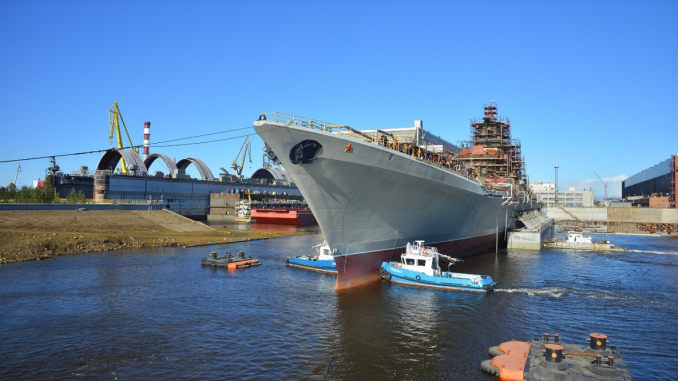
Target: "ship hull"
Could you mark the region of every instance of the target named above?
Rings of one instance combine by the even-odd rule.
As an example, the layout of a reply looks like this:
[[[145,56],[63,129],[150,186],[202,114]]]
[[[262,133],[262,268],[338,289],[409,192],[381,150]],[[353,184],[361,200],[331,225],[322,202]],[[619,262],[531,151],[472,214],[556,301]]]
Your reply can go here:
[[[315,224],[316,220],[313,214],[310,210],[284,209],[253,209],[250,216],[259,223],[268,224],[297,225],[306,225]]]
[[[335,257],[338,271],[336,290],[352,287],[379,279],[378,272],[382,262],[396,259],[405,249],[406,243],[424,239],[427,245],[438,247],[441,252],[460,258],[486,251],[502,243],[505,227],[517,211],[524,209],[526,204],[503,205],[505,199],[488,194],[477,182],[433,164],[427,163],[398,151],[343,135],[268,121],[257,121],[254,125],[256,131],[277,156],[302,193],[330,245],[336,249]],[[304,141],[316,142],[321,148],[315,153],[312,162],[293,164],[294,154],[290,152],[295,146]]]

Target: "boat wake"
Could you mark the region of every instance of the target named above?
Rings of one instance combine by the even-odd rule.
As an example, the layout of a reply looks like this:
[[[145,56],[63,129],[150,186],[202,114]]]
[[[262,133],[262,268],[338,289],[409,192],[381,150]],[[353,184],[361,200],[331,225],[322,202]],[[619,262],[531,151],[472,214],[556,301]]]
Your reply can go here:
[[[669,255],[678,256],[678,251],[659,251],[643,250],[639,250],[632,249],[628,250],[628,253],[641,253],[648,254],[665,255]]]
[[[636,259],[628,257],[618,257],[619,261],[623,261],[628,263],[645,264],[663,266],[674,266],[674,267],[678,266],[678,263],[664,262],[654,261],[648,260]]]
[[[521,294],[526,294],[530,296],[546,296],[555,298],[569,296],[580,296],[595,299],[626,300],[641,300],[635,297],[615,294],[611,294],[599,292],[574,290],[556,287],[547,287],[545,288],[522,288],[508,289],[496,288],[493,292],[501,292]]]
[[[545,295],[551,297],[560,297],[567,296],[570,292],[568,290],[561,288],[551,287],[549,288],[536,289],[528,288],[505,289],[499,288],[495,288],[495,292],[517,293],[522,294],[526,294],[532,296],[538,296]]]

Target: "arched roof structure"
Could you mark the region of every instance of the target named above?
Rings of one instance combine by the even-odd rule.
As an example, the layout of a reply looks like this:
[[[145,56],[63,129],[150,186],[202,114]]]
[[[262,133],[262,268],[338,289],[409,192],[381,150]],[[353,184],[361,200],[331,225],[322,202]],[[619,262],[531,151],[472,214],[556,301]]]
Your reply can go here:
[[[146,168],[149,169],[155,160],[159,158],[164,162],[167,167],[172,178],[176,176],[177,171],[177,167],[173,161],[166,155],[157,153],[153,153],[147,157],[144,161]]]
[[[274,181],[281,181],[287,183],[291,183],[291,180],[284,169],[280,168],[267,167],[263,167],[255,171],[251,177],[251,178],[256,179],[265,179],[270,183]]]
[[[186,158],[181,160],[176,164],[176,168],[179,169],[185,170],[190,164],[194,164],[197,168],[203,180],[214,181],[213,175],[211,171],[204,162],[199,159],[195,158]]]
[[[114,170],[123,157],[128,168],[135,164],[138,169],[137,175],[146,176],[148,171],[146,166],[137,152],[129,149],[119,149],[111,148],[104,153],[97,166],[97,170]]]

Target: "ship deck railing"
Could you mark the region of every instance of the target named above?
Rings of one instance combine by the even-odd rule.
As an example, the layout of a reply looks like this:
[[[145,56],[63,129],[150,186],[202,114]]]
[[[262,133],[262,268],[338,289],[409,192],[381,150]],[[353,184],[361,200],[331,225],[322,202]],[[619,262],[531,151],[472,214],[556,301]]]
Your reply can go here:
[[[398,141],[394,144],[394,135],[382,130],[377,130],[377,135],[368,134],[345,125],[331,123],[320,120],[276,111],[261,114],[270,121],[341,134],[347,135],[365,141],[381,145],[417,158],[430,165],[432,165],[464,177],[472,181],[476,181],[482,184],[478,179],[468,172],[469,168],[447,161],[447,166],[441,163],[441,155],[446,152],[433,152],[417,145],[412,141]],[[488,192],[507,195],[507,191],[502,191],[492,190],[486,187]],[[391,137],[391,144],[383,142],[387,142],[386,136]],[[428,158],[429,156],[433,157],[438,156],[438,161]]]

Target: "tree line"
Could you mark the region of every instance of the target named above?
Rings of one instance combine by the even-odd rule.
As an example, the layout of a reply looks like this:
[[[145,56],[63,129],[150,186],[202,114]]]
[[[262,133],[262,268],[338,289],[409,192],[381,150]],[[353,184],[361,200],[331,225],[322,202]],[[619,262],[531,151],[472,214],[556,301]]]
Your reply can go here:
[[[51,203],[58,202],[59,198],[57,194],[51,178],[47,178],[44,182],[44,186],[40,187],[30,188],[24,185],[18,190],[15,184],[11,183],[6,187],[0,185],[0,202],[7,203],[7,202],[24,203]],[[82,190],[75,191],[73,188],[67,197],[67,203],[82,203],[86,202],[86,198]]]

